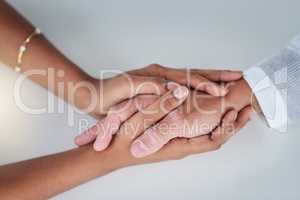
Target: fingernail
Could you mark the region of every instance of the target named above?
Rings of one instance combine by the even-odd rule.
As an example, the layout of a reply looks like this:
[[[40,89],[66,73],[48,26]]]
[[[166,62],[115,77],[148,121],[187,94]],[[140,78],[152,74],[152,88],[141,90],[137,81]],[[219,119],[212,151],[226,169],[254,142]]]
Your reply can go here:
[[[145,156],[147,153],[148,148],[146,147],[144,143],[139,140],[138,140],[134,142],[131,147],[131,152],[134,157],[139,158]]]
[[[179,100],[182,99],[184,99],[188,96],[189,92],[188,88],[184,87],[185,86],[181,86],[177,88],[173,91],[173,96]]]
[[[180,85],[174,82],[170,81],[168,82],[167,83],[167,89],[169,90],[173,90],[180,86]]]

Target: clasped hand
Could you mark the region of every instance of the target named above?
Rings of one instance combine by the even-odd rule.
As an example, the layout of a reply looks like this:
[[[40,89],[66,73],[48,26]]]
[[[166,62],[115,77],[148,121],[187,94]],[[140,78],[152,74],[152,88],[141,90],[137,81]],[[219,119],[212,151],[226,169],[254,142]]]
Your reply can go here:
[[[100,87],[108,92],[102,92],[105,103],[100,106],[102,111],[97,113],[107,115],[95,125],[75,138],[75,143],[80,146],[94,142],[93,146],[96,151],[117,151],[120,161],[124,161],[123,165],[181,158],[191,154],[200,153],[217,149],[223,144],[235,133],[244,126],[249,119],[251,111],[249,98],[236,98],[235,91],[243,90],[252,92],[241,78],[240,72],[209,70],[191,70],[189,75],[186,70],[172,69],[156,65],[151,65],[143,69],[132,71],[122,75],[103,81]],[[225,87],[218,83],[223,82],[231,82],[236,81],[233,86]],[[190,90],[185,86],[190,86]]]

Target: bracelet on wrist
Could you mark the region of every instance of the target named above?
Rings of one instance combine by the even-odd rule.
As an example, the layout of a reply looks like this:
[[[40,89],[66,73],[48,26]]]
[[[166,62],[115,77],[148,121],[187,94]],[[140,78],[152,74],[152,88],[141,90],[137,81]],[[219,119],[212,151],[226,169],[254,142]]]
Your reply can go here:
[[[19,72],[23,69],[21,67],[22,65],[23,57],[27,49],[28,45],[34,37],[41,34],[41,33],[40,29],[36,28],[25,40],[22,44],[19,49],[19,51],[17,59],[17,63],[15,67],[15,71],[18,72]]]

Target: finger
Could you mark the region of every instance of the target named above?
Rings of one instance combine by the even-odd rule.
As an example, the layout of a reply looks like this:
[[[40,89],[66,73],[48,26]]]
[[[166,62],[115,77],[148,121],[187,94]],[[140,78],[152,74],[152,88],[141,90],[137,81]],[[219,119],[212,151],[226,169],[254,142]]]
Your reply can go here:
[[[219,143],[212,140],[211,139],[211,135],[204,135],[196,137],[190,139],[186,139],[185,145],[181,147],[182,154],[183,153],[187,155],[202,153],[211,151],[219,149],[221,146]]]
[[[180,84],[172,81],[168,81],[170,82],[167,82],[167,89],[171,90],[175,90],[177,88],[181,86]]]
[[[111,107],[127,99],[132,98],[138,95],[149,94],[161,95],[167,92],[166,84],[164,79],[162,78],[154,77],[140,76],[136,76],[125,74],[122,75],[112,79],[107,80],[103,87],[104,92],[105,92],[111,96],[111,98],[107,99],[103,99],[103,101],[109,101],[104,104],[108,105],[103,109],[107,111]],[[118,90],[112,90],[109,88],[113,88],[116,87],[116,85],[119,87]]]
[[[252,107],[250,106],[248,106],[244,108],[236,115],[236,119],[228,117],[223,119],[220,129],[221,134],[217,134],[217,130],[216,133],[212,133],[212,135],[216,135],[220,137],[219,138],[217,137],[216,136],[214,140],[218,143],[223,144],[231,138],[235,133],[239,132],[241,128],[243,128],[250,119],[250,118],[252,111]]]
[[[213,96],[224,96],[228,93],[228,89],[219,84],[209,80],[204,77],[194,74],[189,78],[182,80],[184,81],[180,80],[180,84],[172,81],[167,83],[167,87],[169,90],[177,87],[181,85],[179,84],[186,85],[187,85],[195,89],[196,90],[205,92]]]
[[[176,129],[169,129],[172,125],[168,122],[174,122],[174,121],[179,124],[181,124],[182,123],[180,115],[179,115],[177,110],[173,110],[175,111],[170,112],[161,122],[154,126],[148,129],[132,143],[131,148],[131,152],[134,157],[138,157],[139,158],[147,156],[156,152],[159,150],[173,138],[178,136],[183,132],[182,127],[174,128]]]
[[[152,94],[159,95],[163,94],[167,92],[165,79],[157,77],[143,76],[139,76],[123,74],[123,76],[121,76],[121,80],[116,84],[119,84],[122,89],[122,90],[118,92],[121,98],[121,95],[123,99],[131,98],[137,95],[146,94]]]
[[[147,159],[154,159],[160,160],[161,158],[168,159],[180,159],[193,154],[203,153],[219,149],[221,145],[220,141],[215,141],[211,139],[211,135],[207,134],[189,139],[185,138],[175,138],[170,141],[161,148],[156,154],[152,154],[140,160]],[[250,107],[246,107],[240,111],[234,124],[235,128],[235,132],[239,131],[241,127],[245,126],[249,119],[252,110]],[[234,112],[236,111],[231,111],[232,114],[228,113],[223,117],[227,116],[223,121],[227,124],[231,122],[234,117]],[[227,133],[223,135],[228,135]]]
[[[144,132],[144,134],[137,138],[133,143],[131,149],[132,154],[136,157],[144,157],[154,153],[158,151],[172,139],[175,137],[179,137],[184,132],[181,128],[177,126],[176,129],[172,129],[172,133],[168,132],[168,130],[165,134],[163,130],[157,127],[175,127],[168,123],[168,121],[177,121],[175,122],[180,123],[182,122],[180,116],[178,119],[178,115],[175,110],[167,115],[167,117],[154,127],[150,128]],[[224,129],[225,127],[231,128],[234,125],[230,125],[235,121],[237,114],[237,112],[233,110],[229,110],[223,118]],[[215,137],[220,137],[216,134],[222,134],[223,129],[217,129],[215,132]],[[168,119],[172,118],[172,120]]]
[[[172,91],[170,91],[161,97],[156,101],[141,111],[137,113],[124,123],[121,128],[120,133],[125,135],[126,140],[131,141],[133,140],[155,123],[160,120],[164,117],[170,112],[183,103],[189,94],[189,90],[185,87],[181,86]]]
[[[224,80],[224,82],[237,80],[242,77],[242,71],[222,70],[207,70],[195,69],[191,70],[185,69],[175,69],[166,67],[156,64],[152,64],[142,69],[132,71],[129,73],[139,75],[156,76],[179,83],[183,85],[191,86],[195,89],[203,91],[214,96],[223,96],[227,94],[228,90],[220,85],[213,82],[215,81],[219,82]]]
[[[125,121],[132,115],[139,110],[149,105],[155,101],[158,97],[154,95],[141,95],[130,100],[125,101],[116,105],[110,109],[106,117],[87,130],[75,137],[75,144],[79,146],[85,145],[92,142],[97,138],[99,143],[101,141],[102,150],[106,148],[105,146],[109,144],[111,139],[111,135],[115,133],[118,129],[121,123]],[[99,146],[99,150],[101,149]]]
[[[252,110],[251,106],[246,106],[248,107],[243,108],[238,114],[236,119],[230,129],[228,126],[220,126],[215,129],[212,133],[212,135],[216,135],[219,137],[214,137],[214,139],[209,135],[202,136],[189,139],[187,143],[185,148],[184,148],[187,154],[193,154],[206,152],[216,150],[220,148],[231,136],[238,132],[241,128],[245,126],[248,121],[249,121]],[[229,115],[228,114],[226,125],[231,124],[230,121],[234,118],[234,114],[233,113]]]
[[[204,135],[189,139],[187,138],[175,138],[173,139],[164,146],[160,151],[164,151],[171,152],[175,158],[176,159],[182,158],[187,156],[190,155],[195,154],[202,153],[214,150],[218,148],[217,146],[213,146],[211,142],[210,135]]]
[[[103,119],[96,124],[90,128],[79,135],[75,137],[74,141],[76,145],[80,146],[85,145],[95,140],[97,136],[97,134],[99,130],[99,125],[97,124],[101,124],[104,123],[104,119]]]
[[[112,108],[109,113],[105,121],[104,128],[106,129],[102,129],[102,131],[98,133],[98,135],[94,144],[94,150],[99,151],[101,151],[107,148],[111,141],[113,133],[114,135],[118,130],[122,123],[128,119],[136,112],[140,109],[144,108],[154,102],[158,97],[151,95],[146,95],[142,96],[139,96],[129,101],[120,104]]]
[[[150,160],[153,162],[154,161],[169,160],[176,160],[181,159],[191,154],[190,149],[190,144],[189,139],[185,138],[175,138],[171,140],[166,144],[157,152],[147,156],[148,157],[144,157],[137,159],[135,159],[137,162],[144,163]],[[203,135],[205,136],[200,136],[198,140],[200,141],[199,144],[201,145],[197,145],[199,151],[199,147],[203,147],[202,153],[207,151],[207,147],[206,149],[203,144],[208,143],[206,142],[210,140],[208,135]]]
[[[136,70],[135,70],[128,72],[131,74],[147,76],[156,76],[163,77],[166,79],[171,80],[176,82],[180,82],[186,78],[188,70],[182,69],[176,69],[165,67],[161,65],[157,64],[152,64],[142,69]],[[239,79],[242,78],[242,72],[237,70],[210,70],[198,69],[194,69],[190,71],[192,72],[190,73],[196,73],[200,75],[205,77],[211,81],[218,81],[216,82],[223,81],[225,82],[230,81],[234,81]]]
[[[228,93],[228,89],[219,84],[212,81],[198,74],[193,74],[192,73],[191,78],[189,85],[195,89],[196,90],[205,92],[213,96],[224,96]]]
[[[118,115],[108,115],[105,119],[103,124],[100,125],[102,125],[100,130],[98,131],[96,139],[93,146],[94,146],[94,150],[99,151],[101,151],[107,148],[109,145],[112,139],[112,135],[116,133],[118,131],[121,124],[121,120]]]
[[[131,95],[136,96],[134,95],[143,94],[153,94],[160,95],[166,92],[167,92],[165,79],[156,77],[140,76],[133,76],[133,84],[135,89]]]
[[[239,130],[245,126],[246,124],[250,119],[251,115],[253,112],[253,110],[251,106],[247,106],[241,110],[238,114],[237,120],[235,122],[235,126],[237,130]]]
[[[226,114],[222,120],[222,124],[214,131],[212,133],[211,139],[215,142],[220,144],[221,145],[225,143],[227,141],[244,126],[249,120],[252,110],[253,109],[249,106],[248,106],[244,108],[238,113],[234,111],[230,111]]]
[[[79,146],[82,146],[92,142],[96,139],[97,142],[97,140],[101,140],[101,147],[99,147],[99,151],[105,149],[108,145],[112,139],[112,135],[117,131],[121,123],[119,118],[117,117],[119,116],[107,116],[107,117],[97,123],[86,131],[79,135],[75,138],[75,144]]]
[[[225,82],[239,80],[241,77],[242,79],[242,73],[241,71],[225,70],[202,70],[197,69],[192,71],[206,77],[208,79],[212,81],[216,81],[218,82],[223,81]]]
[[[205,92],[213,96],[224,96],[228,93],[228,89],[225,87],[216,83],[196,74],[195,74],[190,77],[191,78],[184,79],[184,80],[180,82],[180,84],[174,82],[168,82],[167,84],[167,88],[169,89],[173,89],[177,87],[181,84],[190,86],[196,90]]]
[[[249,121],[252,110],[252,108],[246,107],[237,114],[239,115],[236,115],[236,119],[228,117],[229,116],[228,114],[227,119],[225,119],[226,115],[223,119],[221,126],[220,126],[212,132],[211,137],[212,141],[218,145],[222,145],[228,141],[235,133],[239,132],[241,128],[245,126],[248,121]]]
[[[217,127],[211,134],[211,138],[212,140],[216,140],[225,136],[222,134],[224,133],[223,129],[228,128],[228,129],[233,126],[238,114],[236,110],[229,110],[224,116],[222,119],[221,124],[221,126]]]

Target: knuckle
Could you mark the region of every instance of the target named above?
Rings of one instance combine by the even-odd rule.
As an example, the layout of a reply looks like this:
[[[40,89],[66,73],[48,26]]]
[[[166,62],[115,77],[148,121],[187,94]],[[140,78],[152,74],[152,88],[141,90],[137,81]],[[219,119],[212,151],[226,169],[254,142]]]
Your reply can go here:
[[[156,63],[151,63],[153,64],[148,65],[149,68],[154,69],[160,69],[162,66]]]
[[[161,65],[156,63],[153,63],[147,66],[147,67],[150,71],[154,71],[159,74],[162,75],[163,75],[166,69],[166,68]]]

